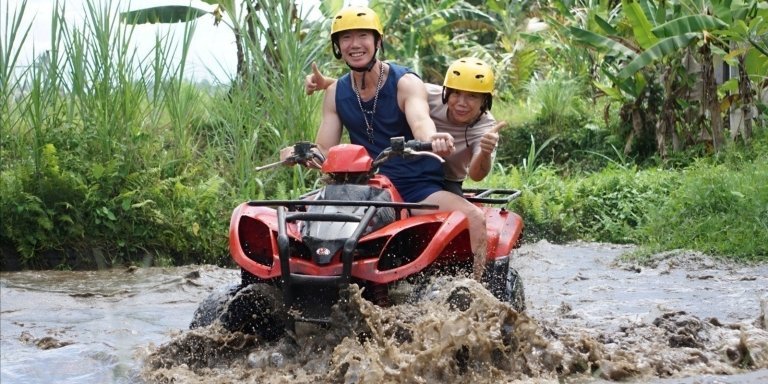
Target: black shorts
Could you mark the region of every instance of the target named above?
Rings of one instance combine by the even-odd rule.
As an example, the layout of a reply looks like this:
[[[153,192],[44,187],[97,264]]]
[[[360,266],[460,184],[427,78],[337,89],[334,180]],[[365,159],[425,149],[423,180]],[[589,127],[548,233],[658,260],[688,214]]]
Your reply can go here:
[[[462,188],[463,182],[459,181],[454,181],[444,180],[444,190],[448,191],[463,197],[464,196]]]

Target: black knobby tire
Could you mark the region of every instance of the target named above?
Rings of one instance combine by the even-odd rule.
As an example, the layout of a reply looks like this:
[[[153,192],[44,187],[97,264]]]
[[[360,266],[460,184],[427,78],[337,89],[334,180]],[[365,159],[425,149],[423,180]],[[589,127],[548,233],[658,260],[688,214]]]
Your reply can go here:
[[[241,288],[241,284],[233,284],[218,288],[202,301],[194,313],[189,328],[192,329],[209,326],[220,317],[229,302]]]
[[[194,313],[189,328],[192,329],[209,326],[222,315],[229,301],[242,289],[252,284],[265,282],[242,268],[241,271],[241,284],[232,284],[217,288],[202,301]]]
[[[218,320],[224,328],[231,332],[240,332],[258,335],[267,340],[276,340],[285,333],[286,319],[286,314],[282,304],[282,293],[279,288],[268,284],[244,270],[242,270],[242,283],[225,286],[216,290],[203,300],[194,313],[190,328],[191,329],[209,326]]]
[[[523,283],[522,279],[517,271],[509,266],[510,255],[499,259],[487,266],[484,276],[484,283],[488,290],[498,299],[503,302],[509,303],[517,312],[524,312],[526,307]]]
[[[507,286],[506,290],[508,293],[508,301],[515,310],[519,312],[524,312],[526,309],[524,287],[522,278],[519,273],[515,268],[509,267],[508,269]]]
[[[285,332],[287,321],[287,314],[282,303],[282,291],[278,288],[266,283],[252,284],[239,290],[228,303],[219,318],[223,327],[232,332],[240,332],[258,335],[264,339],[271,341],[280,338]]]

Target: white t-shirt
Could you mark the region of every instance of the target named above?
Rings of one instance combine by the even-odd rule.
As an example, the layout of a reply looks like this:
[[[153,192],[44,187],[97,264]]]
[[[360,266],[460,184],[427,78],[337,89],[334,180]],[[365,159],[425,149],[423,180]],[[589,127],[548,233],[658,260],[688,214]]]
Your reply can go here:
[[[446,180],[460,182],[467,178],[469,164],[473,154],[481,152],[480,143],[481,137],[497,123],[489,111],[485,111],[477,123],[470,127],[466,126],[457,126],[449,121],[447,114],[448,108],[442,101],[442,86],[434,84],[426,83],[430,111],[430,115],[436,126],[437,131],[450,133],[454,139],[455,151],[448,157],[443,165]]]

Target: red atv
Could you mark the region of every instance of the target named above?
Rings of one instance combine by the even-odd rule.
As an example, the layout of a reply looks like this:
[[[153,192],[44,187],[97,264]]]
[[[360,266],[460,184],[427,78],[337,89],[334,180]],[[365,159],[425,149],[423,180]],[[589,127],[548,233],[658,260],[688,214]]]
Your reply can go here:
[[[218,319],[226,329],[258,334],[267,339],[275,339],[298,321],[328,324],[332,307],[339,299],[344,287],[354,283],[363,288],[364,297],[377,305],[386,306],[392,303],[389,292],[394,285],[406,281],[419,287],[436,274],[470,274],[473,260],[468,233],[468,220],[459,212],[436,211],[438,206],[404,202],[388,178],[375,172],[381,164],[394,156],[435,156],[429,144],[398,138],[391,139],[391,147],[385,150],[374,160],[361,145],[343,144],[331,148],[326,159],[322,159],[311,143],[301,142],[294,145],[294,155],[285,162],[302,163],[315,159],[321,162],[326,185],[295,200],[248,201],[237,207],[230,218],[230,254],[241,269],[242,279],[240,283],[215,292],[203,302],[195,313],[191,328],[205,326]],[[523,222],[520,216],[503,208],[487,207],[488,203],[506,205],[521,193],[515,190],[465,190],[465,198],[483,208],[486,217],[488,260],[484,281],[486,287],[499,299],[509,303],[520,312],[525,307],[522,283],[516,271],[509,267],[509,260],[521,237]],[[411,215],[413,209],[436,210],[431,214]],[[264,169],[283,163],[274,163],[260,169]]]

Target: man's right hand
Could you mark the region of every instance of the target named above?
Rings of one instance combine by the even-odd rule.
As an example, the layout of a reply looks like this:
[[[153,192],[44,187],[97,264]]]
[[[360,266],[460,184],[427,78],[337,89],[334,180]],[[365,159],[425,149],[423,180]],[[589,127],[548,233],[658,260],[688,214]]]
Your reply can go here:
[[[296,160],[297,159],[293,158],[294,154],[294,146],[290,146],[284,148],[279,151],[280,159],[283,165],[290,166],[297,164]],[[322,166],[322,161],[323,157],[321,152],[316,148],[311,148],[310,151],[314,152],[318,155],[311,157],[305,161],[301,162],[302,165],[308,168],[316,169],[320,169]]]
[[[433,134],[430,138],[432,145],[432,152],[444,158],[448,156],[453,153],[454,149],[454,140],[452,136],[448,133],[441,133],[440,132]]]

